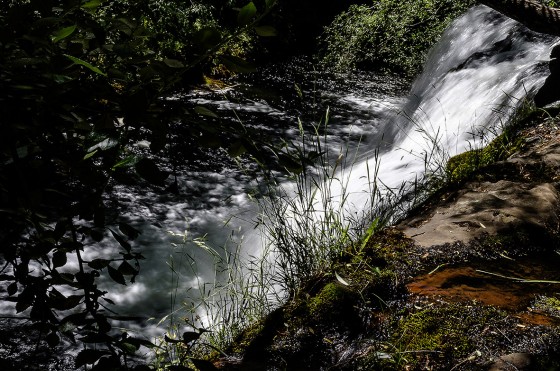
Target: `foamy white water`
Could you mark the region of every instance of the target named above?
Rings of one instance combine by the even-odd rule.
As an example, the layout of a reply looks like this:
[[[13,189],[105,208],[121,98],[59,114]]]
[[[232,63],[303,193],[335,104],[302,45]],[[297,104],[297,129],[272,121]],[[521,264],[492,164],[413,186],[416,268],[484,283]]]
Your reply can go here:
[[[500,124],[505,122],[525,97],[531,97],[542,84],[549,73],[546,63],[556,39],[546,36],[534,34],[518,23],[502,16],[485,6],[477,6],[455,21],[446,31],[439,42],[430,53],[423,72],[414,83],[407,101],[396,119],[388,123],[383,129],[384,148],[379,159],[379,180],[388,187],[397,188],[404,182],[422,178],[426,171],[432,171],[448,157],[482,145],[501,129]],[[371,207],[367,191],[370,187],[362,181],[368,169],[376,168],[374,163],[367,159],[354,166],[352,173],[346,178],[350,195],[347,202],[349,214]],[[371,150],[361,154],[362,158],[373,155]],[[379,143],[369,143],[374,148]],[[438,147],[434,152],[434,142]]]

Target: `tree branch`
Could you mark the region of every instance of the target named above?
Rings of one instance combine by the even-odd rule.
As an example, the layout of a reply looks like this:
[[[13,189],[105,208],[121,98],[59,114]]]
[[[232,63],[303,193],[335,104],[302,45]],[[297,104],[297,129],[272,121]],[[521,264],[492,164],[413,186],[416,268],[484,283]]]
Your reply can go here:
[[[513,19],[523,24],[530,29],[536,32],[548,34],[556,36],[560,36],[560,9],[547,6],[540,3],[534,0],[479,0],[480,3],[492,8],[508,17]]]

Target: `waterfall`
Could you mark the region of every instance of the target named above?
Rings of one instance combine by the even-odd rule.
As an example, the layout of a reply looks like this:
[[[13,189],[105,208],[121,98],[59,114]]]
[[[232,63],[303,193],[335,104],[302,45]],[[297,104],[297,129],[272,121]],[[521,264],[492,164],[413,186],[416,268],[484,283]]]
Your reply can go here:
[[[414,82],[409,96],[404,99],[381,94],[375,97],[359,96],[352,92],[347,93],[330,92],[336,101],[365,114],[357,118],[343,120],[334,113],[330,125],[330,137],[340,138],[357,133],[365,135],[354,161],[337,176],[342,182],[332,184],[328,197],[335,200],[345,199],[343,215],[367,214],[373,207],[369,193],[373,169],[377,169],[378,183],[388,188],[397,188],[404,182],[413,182],[432,171],[448,157],[482,144],[489,138],[478,133],[497,130],[524,97],[533,95],[548,73],[547,62],[555,39],[537,34],[483,6],[476,6],[453,22],[429,55],[423,72]],[[229,171],[216,173],[186,175],[178,181],[208,197],[203,203],[189,198],[177,200],[170,195],[162,196],[150,191],[121,188],[117,198],[132,200],[128,215],[133,225],[144,230],[136,245],[146,257],[136,284],[122,288],[110,297],[131,313],[160,316],[169,312],[169,297],[177,294],[176,302],[194,301],[203,289],[197,285],[218,278],[213,272],[213,260],[201,246],[189,245],[188,250],[197,264],[197,277],[183,276],[170,280],[172,273],[166,262],[167,257],[180,254],[171,244],[175,239],[168,237],[167,230],[178,232],[188,229],[189,233],[208,234],[210,244],[217,248],[222,247],[229,241],[243,242],[242,250],[251,255],[262,254],[263,245],[262,238],[249,221],[255,218],[256,208],[246,196],[242,178]],[[236,109],[262,113],[264,117],[290,122],[297,133],[297,122],[292,115],[263,100],[256,105],[255,101],[236,104]],[[231,216],[242,214],[246,222],[240,222]],[[218,111],[225,109],[217,101],[214,108]],[[115,292],[115,286],[108,283],[110,292]],[[164,222],[157,220],[156,215],[163,215]],[[231,220],[227,227],[223,227],[224,220]],[[203,102],[211,106],[212,99]],[[284,184],[288,191],[293,185]],[[109,244],[104,250],[112,251]]]
[[[413,181],[420,178],[427,172],[433,171],[449,157],[484,144],[501,130],[501,126],[526,97],[532,97],[543,83],[549,72],[547,65],[551,49],[556,39],[549,36],[535,34],[516,22],[499,14],[485,6],[476,6],[453,22],[429,54],[423,72],[415,81],[406,102],[393,120],[375,137],[384,141],[381,154],[378,159],[380,181],[390,188],[399,187],[403,181]],[[354,166],[352,175],[347,178],[350,212],[376,206],[368,204],[368,196],[364,193],[369,187],[358,180],[370,169],[374,168],[371,150],[361,155],[362,162]],[[370,141],[369,146],[377,148],[381,143]]]

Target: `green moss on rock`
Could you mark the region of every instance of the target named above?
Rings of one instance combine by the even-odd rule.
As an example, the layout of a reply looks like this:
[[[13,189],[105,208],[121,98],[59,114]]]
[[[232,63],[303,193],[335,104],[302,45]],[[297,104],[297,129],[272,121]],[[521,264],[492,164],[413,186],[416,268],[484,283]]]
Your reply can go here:
[[[522,138],[512,134],[512,130],[506,130],[504,133],[497,137],[484,148],[471,150],[455,156],[449,159],[445,169],[449,180],[453,183],[458,183],[463,181],[472,177],[475,172],[480,169],[493,163],[506,159],[521,148],[523,144]]]
[[[532,307],[547,314],[556,317],[560,317],[560,299],[554,297],[540,296],[534,303]]]
[[[412,355],[422,355],[429,354],[433,357],[453,359],[460,359],[467,356],[477,350],[477,342],[481,333],[489,326],[504,318],[505,314],[493,307],[467,306],[456,304],[439,307],[432,307],[412,313],[407,313],[400,318],[396,324],[396,329],[393,333],[392,342],[399,350],[408,352]],[[415,363],[411,357],[410,362]]]
[[[310,315],[322,320],[337,320],[353,314],[357,297],[356,293],[347,287],[335,282],[332,282],[325,285],[321,291],[314,297],[309,300],[308,306]]]

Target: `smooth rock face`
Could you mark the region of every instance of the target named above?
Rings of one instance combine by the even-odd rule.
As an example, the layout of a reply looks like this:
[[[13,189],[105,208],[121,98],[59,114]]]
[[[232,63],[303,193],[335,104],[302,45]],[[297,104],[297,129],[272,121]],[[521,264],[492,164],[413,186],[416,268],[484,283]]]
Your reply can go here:
[[[514,230],[519,227],[545,230],[551,226],[558,224],[558,218],[557,211],[559,200],[558,192],[553,185],[547,183],[543,184],[531,185],[502,180],[495,183],[488,182],[468,184],[458,197],[452,202],[437,209],[435,213],[422,224],[418,226],[408,226],[402,229],[405,234],[413,239],[418,245],[427,247],[449,243],[462,242],[466,243],[484,233],[495,235],[507,230]]]
[[[424,215],[403,222],[397,227],[420,246],[427,247],[461,242],[466,244],[483,235],[506,235],[510,233],[524,232],[537,237],[542,237],[557,233],[560,223],[560,195],[557,182],[560,177],[560,144],[556,135],[551,136],[540,133],[539,139],[531,143],[531,148],[521,157],[517,156],[493,165],[491,170],[500,180],[472,181],[465,184],[461,190],[446,200],[441,200]]]

